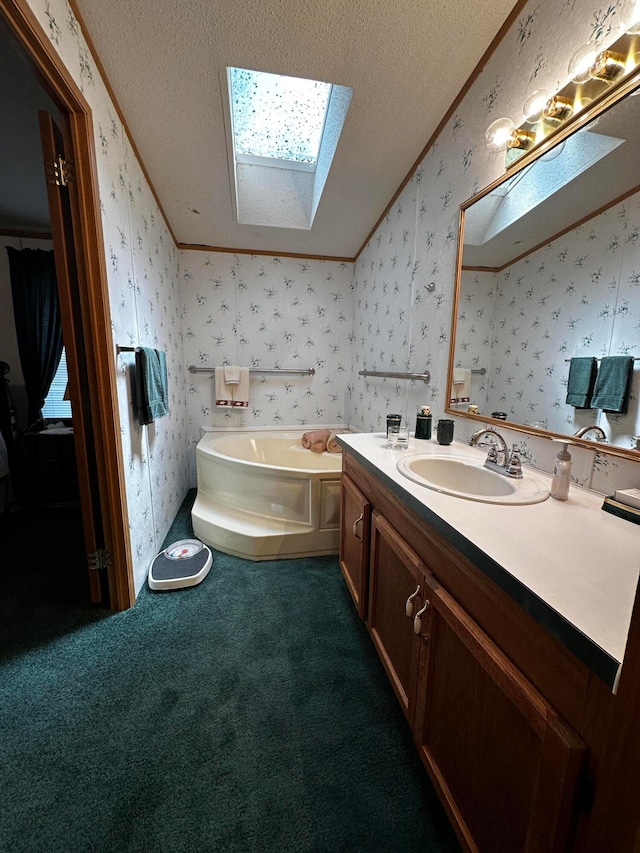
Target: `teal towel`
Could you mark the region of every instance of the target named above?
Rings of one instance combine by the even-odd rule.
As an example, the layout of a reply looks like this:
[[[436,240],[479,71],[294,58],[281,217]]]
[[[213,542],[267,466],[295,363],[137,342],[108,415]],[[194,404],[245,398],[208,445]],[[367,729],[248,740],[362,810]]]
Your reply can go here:
[[[135,351],[135,402],[138,412],[139,423],[143,425],[151,423],[156,419],[168,414],[168,387],[166,361],[165,352],[146,347],[138,347]]]
[[[591,400],[597,375],[597,361],[595,357],[580,357],[571,359],[569,370],[566,403],[577,408],[592,408]]]
[[[592,407],[602,409],[606,411],[625,414],[627,410],[629,393],[633,370],[634,358],[630,356],[611,356],[602,358],[592,400]]]

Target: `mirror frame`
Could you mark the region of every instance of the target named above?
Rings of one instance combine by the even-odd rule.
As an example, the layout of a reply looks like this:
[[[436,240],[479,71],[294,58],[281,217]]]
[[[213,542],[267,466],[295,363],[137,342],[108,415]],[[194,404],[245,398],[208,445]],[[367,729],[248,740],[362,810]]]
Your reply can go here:
[[[547,153],[550,149],[581,129],[591,121],[635,90],[640,88],[640,69],[637,64],[630,72],[598,94],[587,105],[510,164],[501,176],[460,205],[460,214],[453,301],[445,410],[447,414],[475,421],[478,425],[487,424],[544,438],[569,438],[573,444],[603,453],[628,459],[636,462],[640,461],[640,451],[634,449],[619,447],[600,441],[594,441],[525,425],[484,415],[462,412],[451,407],[449,400],[454,368],[457,325],[462,271],[464,224],[467,209],[525,168]],[[557,94],[571,97],[581,90],[579,84],[569,83]],[[545,241],[527,252],[529,254],[547,244],[549,240]],[[628,42],[628,35],[619,40]],[[637,185],[630,193],[639,191]],[[611,202],[621,201],[621,197]],[[617,42],[609,48],[614,49]]]

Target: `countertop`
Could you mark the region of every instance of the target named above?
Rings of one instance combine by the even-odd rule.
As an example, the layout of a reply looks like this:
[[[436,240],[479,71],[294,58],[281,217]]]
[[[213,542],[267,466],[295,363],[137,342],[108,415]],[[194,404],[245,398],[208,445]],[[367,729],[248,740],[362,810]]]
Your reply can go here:
[[[487,452],[455,441],[446,448],[433,441],[411,439],[407,451],[388,449],[385,433],[339,435],[337,440],[414,512],[434,527],[612,687],[623,658],[640,569],[640,526],[602,511],[603,496],[571,484],[568,501],[547,500],[531,505],[497,505],[468,500],[441,493],[407,479],[395,469],[399,458],[416,453],[464,455],[477,454],[482,460]],[[551,476],[535,470],[534,475],[551,483]],[[524,476],[532,470],[523,465]]]

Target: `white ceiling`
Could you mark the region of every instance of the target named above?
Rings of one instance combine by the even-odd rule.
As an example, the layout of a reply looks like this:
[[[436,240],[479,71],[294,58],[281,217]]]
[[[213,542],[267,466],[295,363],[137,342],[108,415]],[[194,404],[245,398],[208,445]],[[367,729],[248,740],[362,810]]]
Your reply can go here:
[[[222,247],[347,257],[355,255],[515,4],[515,0],[450,0],[438,3],[423,0],[226,0],[74,0],[177,241]],[[315,221],[310,231],[239,225],[233,217],[223,106],[225,69],[229,65],[321,80],[354,88],[354,95]]]

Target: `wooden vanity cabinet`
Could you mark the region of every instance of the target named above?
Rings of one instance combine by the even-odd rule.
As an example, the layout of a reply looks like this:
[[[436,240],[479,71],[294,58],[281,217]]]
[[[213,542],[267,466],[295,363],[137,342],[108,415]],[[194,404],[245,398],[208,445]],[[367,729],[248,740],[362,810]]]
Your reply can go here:
[[[477,599],[482,598],[483,580],[474,588],[472,574],[458,578],[437,536],[432,537],[428,526],[416,521],[380,483],[347,457],[344,464],[354,477],[343,476],[346,523],[372,512],[368,570],[357,562],[367,552],[358,549],[355,562],[360,580],[368,574],[369,587],[366,620],[369,633],[414,735],[415,745],[464,848],[471,851],[537,851],[549,853],[574,849],[577,812],[587,755],[585,742],[515,663],[508,643],[499,645],[470,612],[469,604],[482,614]],[[348,582],[355,574],[343,547],[340,559]],[[439,576],[467,594],[465,602],[452,595]],[[354,531],[342,530],[347,542]],[[514,634],[516,653],[521,640]],[[530,619],[522,613],[519,621]]]
[[[371,565],[368,619],[368,629],[398,699],[409,722],[413,726],[415,712],[422,639],[414,630],[414,619],[422,619],[421,612],[424,606],[424,579],[428,568],[414,551],[410,548],[380,513],[374,511],[372,522],[371,545]]]
[[[424,576],[424,589],[430,615],[427,632],[422,635],[424,663],[421,667],[414,724],[414,742],[463,844],[472,851],[566,851],[572,826],[578,782],[586,746],[501,651],[433,577]]]
[[[369,502],[350,478],[344,473],[342,479],[341,505],[340,553],[339,560],[341,569],[346,583],[360,617],[366,620],[369,577],[369,546],[371,507]]]

